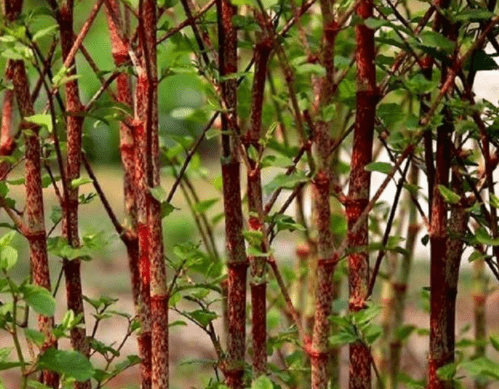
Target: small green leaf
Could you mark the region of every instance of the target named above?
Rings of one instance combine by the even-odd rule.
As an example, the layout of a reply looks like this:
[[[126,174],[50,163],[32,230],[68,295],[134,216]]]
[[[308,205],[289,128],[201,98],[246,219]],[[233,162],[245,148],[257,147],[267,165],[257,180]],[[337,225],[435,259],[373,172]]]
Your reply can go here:
[[[262,375],[258,378],[252,383],[251,389],[272,389],[275,387],[274,386],[271,380],[267,377]]]
[[[495,239],[491,238],[487,231],[482,227],[476,231],[476,235],[475,235],[478,242],[482,244],[491,246],[495,246],[499,245],[499,238],[495,238]]]
[[[90,362],[84,355],[76,351],[70,351],[50,349],[41,355],[38,363],[40,368],[49,370],[64,374],[75,379],[80,382],[88,381],[93,376],[95,371]]]
[[[0,269],[7,271],[11,269],[17,262],[18,258],[18,253],[16,249],[11,246],[5,246],[0,248]]]
[[[73,189],[89,183],[92,183],[93,181],[92,179],[85,177],[80,177],[76,179],[73,179],[71,182],[71,186]]]
[[[36,114],[25,118],[26,121],[36,124],[40,126],[44,127],[51,133],[53,129],[52,123],[52,119],[51,115],[47,114]]]
[[[149,188],[149,190],[154,199],[155,199],[160,202],[162,202],[166,200],[167,194],[165,190],[161,186],[157,186],[153,188]]]
[[[455,47],[455,42],[447,38],[443,35],[435,31],[426,30],[418,35],[421,40],[422,46],[431,48],[440,49],[448,53],[452,53]]]
[[[490,205],[497,209],[499,208],[499,198],[495,195],[496,194],[490,193]]]
[[[392,172],[393,168],[392,164],[385,162],[372,162],[367,165],[363,168],[367,171],[375,171],[380,172],[386,174],[388,174]]]
[[[54,315],[55,307],[56,304],[54,299],[49,291],[41,286],[32,285],[24,285],[21,289],[23,293],[23,297],[27,304],[33,308],[36,312],[42,315],[50,317]]]
[[[35,33],[32,38],[32,40],[36,42],[38,40],[44,37],[53,33],[55,33],[59,26],[58,24],[55,24],[51,26],[40,30]]]
[[[29,328],[25,328],[24,331],[26,338],[35,343],[38,347],[42,347],[45,340],[45,336],[42,332]]]
[[[14,237],[17,233],[16,231],[10,231],[2,236],[1,238],[0,236],[0,246],[6,246],[10,245]]]
[[[373,17],[369,17],[364,21],[364,25],[365,25],[369,28],[374,30],[379,28],[383,26],[387,26],[391,24],[391,23],[386,20],[382,19],[375,18]]]
[[[207,211],[215,205],[221,199],[217,198],[213,198],[213,199],[206,200],[195,204],[194,208],[196,212],[201,213],[203,213]]]
[[[169,203],[165,201],[164,200],[161,204],[161,217],[162,219],[166,217],[171,214],[174,210],[179,209],[177,208],[176,208],[172,205]]]
[[[496,351],[499,351],[499,335],[493,335],[489,338],[493,347]]]
[[[265,193],[268,194],[272,193],[275,190],[280,187],[287,189],[294,189],[298,185],[302,183],[308,182],[310,180],[303,171],[299,171],[289,175],[282,173],[275,176],[273,180],[264,186]]]
[[[215,312],[202,310],[194,310],[196,311],[189,312],[188,315],[192,317],[194,319],[204,327],[205,327],[212,321],[219,317],[218,316]]]
[[[450,363],[438,368],[437,373],[438,377],[442,379],[443,380],[448,381],[453,379],[456,373],[457,368],[456,363]]]
[[[345,345],[348,344],[356,342],[356,341],[360,339],[355,334],[345,331],[340,331],[340,332],[329,337],[329,342],[332,347]]]
[[[440,193],[444,199],[445,202],[451,204],[457,204],[460,200],[461,199],[459,195],[448,188],[442,185],[438,185],[438,189]]]

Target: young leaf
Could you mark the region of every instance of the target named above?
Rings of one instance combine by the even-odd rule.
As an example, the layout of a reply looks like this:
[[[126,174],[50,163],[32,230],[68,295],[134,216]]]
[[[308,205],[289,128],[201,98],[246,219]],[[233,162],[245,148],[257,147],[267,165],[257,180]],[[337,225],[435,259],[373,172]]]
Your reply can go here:
[[[80,382],[86,381],[93,377],[95,371],[90,362],[84,355],[76,351],[72,351],[49,349],[42,354],[38,362],[40,368],[57,372],[73,378]]]
[[[71,186],[72,188],[76,188],[80,186],[84,185],[88,183],[92,183],[93,181],[92,179],[85,177],[80,177],[76,179],[73,179],[71,182]]]
[[[272,389],[275,387],[274,386],[272,382],[268,377],[264,376],[260,376],[259,378],[255,380],[252,384],[251,389]]]
[[[23,297],[27,304],[30,306],[38,313],[45,316],[53,316],[55,309],[55,300],[52,296],[50,292],[46,289],[40,286],[33,285],[27,284],[29,285],[24,285],[21,289],[23,293]]]
[[[385,162],[372,162],[365,166],[365,170],[370,172],[375,171],[380,172],[385,174],[389,174],[393,169],[393,168],[392,164]]]
[[[460,196],[454,192],[450,189],[442,185],[438,185],[438,189],[440,193],[444,199],[444,201],[450,204],[457,204],[460,200]]]
[[[25,118],[26,121],[33,123],[46,128],[51,134],[53,130],[52,122],[52,118],[51,115],[47,114],[36,114]]]
[[[475,235],[478,242],[482,244],[491,246],[495,246],[499,245],[499,238],[495,238],[495,239],[491,238],[487,231],[482,227],[476,231],[476,235]]]
[[[16,249],[11,246],[5,246],[0,248],[0,269],[7,271],[11,269],[17,262],[18,257],[18,253]]]

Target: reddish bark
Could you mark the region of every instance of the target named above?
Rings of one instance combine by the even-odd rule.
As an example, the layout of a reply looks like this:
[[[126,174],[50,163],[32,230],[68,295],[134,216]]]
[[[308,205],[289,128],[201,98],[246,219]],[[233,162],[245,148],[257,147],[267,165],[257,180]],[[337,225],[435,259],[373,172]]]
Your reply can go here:
[[[237,121],[237,100],[236,96],[237,84],[235,78],[221,83],[221,90],[222,98],[230,112],[226,115],[222,115],[222,147],[223,151],[222,164],[223,196],[224,200],[226,243],[228,262],[228,318],[227,355],[223,368],[227,384],[232,389],[242,389],[244,385],[243,381],[244,367],[246,328],[246,279],[248,266],[243,235],[240,174],[240,164],[238,160],[237,146],[235,141],[228,133],[238,131],[234,126]],[[233,18],[236,14],[237,8],[228,0],[217,0],[219,51],[219,69],[221,77],[237,72],[237,36],[236,29],[233,23]]]
[[[28,79],[23,61],[9,61],[9,76],[11,76],[18,105],[23,123],[25,147],[25,164],[26,208],[27,222],[25,236],[29,243],[31,270],[34,284],[51,290],[51,286],[48,259],[46,233],[44,219],[44,209],[41,179],[41,150],[38,132],[40,127],[24,122],[24,118],[34,115],[33,103],[30,95]],[[2,118],[2,154],[12,147],[9,143],[11,140],[10,133],[12,109],[12,95],[6,95],[2,112],[8,116]],[[39,330],[45,335],[43,350],[57,346],[57,342],[52,333],[55,318],[42,315],[37,316]],[[21,13],[23,1],[5,1],[6,18],[11,22],[16,20]],[[57,373],[50,371],[42,371],[40,382],[51,388],[59,388],[59,377]]]
[[[29,243],[32,276],[34,284],[51,290],[50,276],[48,262],[46,234],[44,219],[44,210],[41,180],[41,149],[37,126],[24,123],[24,129],[31,132],[24,135],[26,150],[25,154],[26,160],[25,164],[27,231],[26,237]],[[12,61],[13,76],[12,80],[22,118],[34,115],[33,105],[29,94],[28,81],[23,61]],[[57,343],[52,333],[54,325],[54,318],[41,315],[38,315],[38,327],[45,336],[44,350],[53,347],[57,347]],[[59,377],[55,372],[43,371],[40,381],[50,387],[57,388],[59,383]]]
[[[78,84],[76,80],[71,80],[65,84],[67,120],[67,150],[65,194],[63,208],[63,222],[62,229],[63,235],[71,246],[79,247],[78,224],[78,187],[73,188],[71,182],[80,176],[83,117],[79,116],[83,106],[80,101]],[[79,258],[71,260],[63,259],[63,266],[66,282],[67,306],[77,315],[82,313],[82,320],[84,324],[84,310],[80,270],[81,262]],[[61,4],[58,9],[54,9],[59,26],[60,31],[62,54],[64,61],[68,57],[74,42],[73,19],[73,1],[68,1]],[[84,327],[78,326],[71,329],[71,341],[73,348],[88,357],[90,353],[89,341],[86,337],[86,331]],[[90,381],[75,383],[75,389],[87,389],[91,387]],[[72,69],[68,75],[76,74],[74,59],[68,64]]]
[[[436,159],[435,182],[433,188],[433,202],[431,208],[430,241],[431,245],[430,284],[431,293],[430,302],[430,348],[428,365],[429,373],[428,389],[443,389],[449,387],[437,376],[437,370],[453,359],[453,350],[449,341],[449,331],[454,332],[454,327],[449,328],[449,311],[450,307],[448,303],[449,293],[449,282],[446,269],[448,261],[447,252],[448,235],[447,230],[447,208],[443,198],[438,189],[439,184],[447,187],[449,182],[450,138],[449,128],[445,125],[438,128],[437,133]]]
[[[378,100],[376,83],[374,59],[374,31],[360,22],[355,28],[357,45],[356,55],[357,73],[357,109],[355,122],[348,197],[346,204],[346,213],[348,224],[348,237],[351,248],[365,247],[361,250],[349,255],[348,261],[349,269],[349,308],[351,312],[356,312],[365,308],[368,288],[369,254],[367,250],[368,240],[368,222],[367,217],[356,232],[350,231],[356,223],[369,201],[370,183],[370,173],[365,170],[365,166],[372,161],[372,147],[376,105]],[[360,340],[350,345],[349,389],[366,389],[371,387],[371,357],[369,347]],[[373,2],[369,0],[361,0],[356,7],[356,14],[365,20],[373,15]]]
[[[252,333],[253,361],[253,378],[255,379],[262,375],[266,374],[267,367],[266,326],[266,261],[264,257],[258,257],[250,256],[249,260],[251,267]],[[247,150],[251,146],[260,153],[262,148],[260,144],[262,112],[268,59],[272,48],[272,41],[262,33],[259,37],[255,51],[255,71],[252,90],[250,128],[246,136],[246,144]],[[263,216],[261,171],[258,161],[254,160],[249,157],[250,169],[247,173],[248,209],[250,216],[249,226],[250,230],[262,232]],[[257,19],[263,17],[257,14]]]
[[[314,180],[315,222],[318,233],[317,249],[318,259],[316,274],[315,313],[311,353],[311,384],[314,389],[326,389],[333,375],[338,376],[340,367],[330,365],[332,353],[328,343],[331,330],[331,325],[329,317],[332,313],[332,302],[334,297],[333,280],[335,265],[330,263],[333,258],[334,248],[331,227],[331,211],[330,207],[331,183],[332,171],[331,173],[332,155],[330,148],[332,143],[331,136],[331,125],[320,118],[316,125],[314,134],[318,157],[318,170]],[[326,75],[318,81],[318,111],[329,105],[333,96],[334,82],[334,48],[337,30],[332,8],[332,2],[328,0],[322,0],[320,4],[323,20],[323,44],[321,56],[321,62],[326,70]]]

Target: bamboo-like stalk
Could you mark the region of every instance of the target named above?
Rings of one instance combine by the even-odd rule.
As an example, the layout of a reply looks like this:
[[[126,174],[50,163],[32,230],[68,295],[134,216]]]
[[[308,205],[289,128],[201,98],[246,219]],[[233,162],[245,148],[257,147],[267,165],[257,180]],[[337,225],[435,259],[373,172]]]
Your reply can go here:
[[[41,176],[41,153],[40,140],[38,135],[39,127],[24,121],[26,117],[32,116],[35,112],[29,89],[29,83],[23,60],[17,61],[8,60],[8,66],[20,114],[24,131],[25,151],[26,212],[27,220],[25,236],[29,244],[32,279],[34,284],[45,288],[50,291],[51,285],[48,258]],[[42,349],[57,348],[57,341],[52,332],[54,325],[54,316],[37,315],[38,327],[45,337]],[[12,108],[12,95],[7,95],[4,100],[3,113],[8,115],[2,118],[2,146],[6,145],[7,149],[11,147],[8,142],[12,140],[10,135]],[[4,4],[4,11],[8,21],[13,22],[19,17],[23,5],[23,1],[6,0]],[[59,375],[52,371],[44,370],[40,377],[40,382],[51,388],[57,389],[59,385]]]
[[[327,388],[333,374],[331,363],[331,351],[328,343],[331,327],[329,317],[332,313],[332,303],[334,295],[332,275],[334,274],[335,264],[327,263],[331,261],[334,252],[333,239],[331,228],[331,213],[330,202],[332,174],[331,170],[332,156],[330,150],[332,143],[330,132],[330,123],[325,121],[321,117],[315,125],[315,139],[318,157],[317,172],[314,179],[315,221],[318,234],[317,251],[318,255],[316,273],[315,312],[312,340],[312,346],[310,354],[311,362],[311,386],[315,389]],[[323,109],[330,104],[334,87],[334,48],[336,36],[338,31],[332,8],[333,2],[329,0],[322,0],[320,4],[323,21],[323,44],[321,56],[321,62],[326,70],[325,76],[318,81],[318,110]],[[339,376],[339,366],[334,366],[335,376]]]
[[[242,233],[243,228],[242,217],[240,171],[240,163],[238,159],[237,147],[234,137],[228,134],[238,132],[234,125],[237,121],[237,100],[236,96],[237,80],[232,79],[221,82],[221,93],[229,113],[222,116],[222,172],[226,241],[228,260],[228,294],[227,298],[228,312],[227,357],[223,368],[227,384],[232,389],[242,389],[244,385],[243,380],[245,355],[246,313],[246,283],[248,262],[246,256],[244,239]],[[217,0],[219,60],[219,72],[222,77],[237,72],[237,36],[236,29],[233,23],[233,19],[238,9],[228,0]]]
[[[266,261],[264,257],[250,256],[249,260],[251,268],[251,301],[252,311],[251,315],[252,327],[253,369],[253,380],[267,373],[267,350],[266,341],[267,337],[266,318]],[[253,81],[251,105],[250,128],[246,135],[246,147],[248,151],[251,146],[260,156],[262,149],[260,144],[262,113],[268,60],[272,47],[272,41],[265,33],[265,28],[259,36],[255,50],[255,71]],[[247,183],[249,222],[250,231],[262,232],[263,220],[262,188],[260,162],[251,158],[251,153],[248,153],[251,170],[247,170]],[[262,15],[256,14],[256,19],[263,19]]]
[[[365,308],[368,289],[369,254],[366,248],[368,244],[368,220],[364,220],[355,233],[351,231],[365,208],[369,202],[370,182],[370,173],[364,168],[372,159],[373,136],[376,106],[378,98],[377,92],[374,61],[374,31],[360,22],[355,28],[357,45],[356,55],[357,73],[357,107],[355,123],[348,198],[346,202],[346,209],[349,243],[351,248],[365,248],[348,256],[349,276],[349,312],[357,312]],[[367,389],[371,387],[371,355],[368,346],[360,341],[350,344],[349,371],[349,389]],[[361,0],[356,7],[356,14],[364,20],[373,16],[373,2],[369,0]]]

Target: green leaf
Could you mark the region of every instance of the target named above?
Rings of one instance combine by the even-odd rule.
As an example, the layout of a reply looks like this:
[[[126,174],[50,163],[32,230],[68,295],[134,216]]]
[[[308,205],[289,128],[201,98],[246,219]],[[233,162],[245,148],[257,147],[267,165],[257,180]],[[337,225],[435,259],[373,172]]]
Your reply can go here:
[[[212,321],[219,317],[218,316],[215,312],[203,310],[194,310],[196,311],[189,312],[188,315],[194,319],[204,327],[205,327]]]
[[[296,74],[304,74],[306,75],[313,74],[319,77],[324,77],[326,72],[324,67],[323,66],[319,64],[306,63],[301,65],[296,68]]]
[[[26,121],[36,124],[42,127],[45,127],[51,134],[53,130],[52,122],[52,118],[51,115],[47,114],[36,114],[25,118]]]
[[[329,342],[332,347],[340,346],[356,342],[356,341],[360,339],[355,334],[345,331],[340,331],[340,332],[329,337]]]
[[[40,368],[57,372],[73,378],[80,382],[86,381],[93,377],[95,371],[90,362],[84,355],[76,351],[70,351],[50,349],[41,355],[38,363]]]
[[[76,179],[73,179],[71,182],[71,186],[73,189],[89,183],[92,183],[93,181],[92,179],[85,177],[80,177]]]
[[[495,194],[491,193],[490,194],[490,199],[489,201],[491,206],[492,206],[497,209],[498,207],[499,209],[499,199]]]
[[[455,363],[451,363],[443,366],[438,369],[437,372],[438,377],[442,379],[442,380],[449,381],[453,379],[456,373],[457,368],[457,364]]]
[[[496,351],[499,351],[499,335],[493,335],[489,338],[493,347]]]
[[[149,188],[150,193],[153,197],[155,199],[160,202],[162,202],[166,200],[167,194],[165,190],[161,186],[157,186],[153,188]]]
[[[214,199],[205,200],[195,204],[194,208],[196,212],[201,213],[203,213],[207,211],[221,199],[218,198],[212,198]]]
[[[364,21],[364,25],[373,30],[377,29],[383,26],[388,26],[392,24],[388,21],[383,19],[373,18],[375,17],[369,17]]]
[[[438,32],[428,30],[420,33],[419,37],[422,43],[422,46],[431,48],[440,49],[448,53],[452,53],[455,47],[455,43]]]
[[[40,286],[32,285],[29,284],[22,286],[21,290],[23,293],[23,297],[27,304],[35,310],[39,314],[50,317],[54,315],[55,307],[56,303],[50,292],[46,289]]]
[[[478,251],[474,251],[470,256],[468,259],[468,262],[473,262],[477,260],[482,260],[488,257],[488,255],[480,252]]]
[[[255,380],[252,384],[251,389],[273,389],[274,387],[273,383],[272,382],[268,377],[264,376],[261,376]]]
[[[496,70],[499,69],[499,65],[496,62],[491,55],[487,54],[484,50],[478,50],[474,52],[472,57],[468,60],[466,64],[466,68],[475,72],[482,71]]]
[[[251,246],[246,249],[246,252],[248,256],[261,257],[269,257],[273,253],[272,249],[271,251],[266,253],[262,252],[259,248],[252,246]]]
[[[468,22],[473,21],[487,21],[495,15],[493,13],[485,9],[473,9],[465,8],[453,17],[458,21]]]
[[[471,376],[476,377],[489,377],[499,381],[499,364],[485,357],[480,357],[470,361],[461,363],[461,365]]]
[[[387,174],[391,173],[393,169],[393,165],[389,163],[385,162],[372,162],[367,165],[366,165],[364,169],[371,172],[374,171],[380,172],[386,174]]]
[[[50,35],[53,33],[55,33],[59,26],[58,24],[55,24],[51,26],[40,30],[35,33],[32,38],[32,40],[36,42],[38,40],[48,35]]]
[[[35,343],[38,347],[42,347],[45,340],[45,335],[41,332],[34,329],[29,328],[25,328],[24,331],[26,338]]]
[[[499,245],[499,238],[497,238],[493,239],[482,226],[476,232],[475,236],[478,242],[482,244],[491,246],[495,246]]]
[[[282,173],[275,176],[273,180],[264,186],[265,193],[269,194],[278,188],[281,187],[285,189],[293,189],[299,184],[308,182],[310,180],[303,171],[299,171],[289,175]]]
[[[0,246],[6,246],[10,245],[14,237],[17,233],[16,231],[11,231],[7,233],[6,233],[0,237]]]
[[[161,217],[162,219],[166,217],[171,214],[174,210],[179,209],[177,208],[176,208],[172,205],[169,203],[165,201],[164,200],[161,204]]]
[[[16,249],[11,246],[3,246],[5,247],[0,247],[0,269],[7,271],[11,269],[17,262],[18,258],[18,253]]]
[[[438,189],[443,198],[446,203],[453,204],[457,204],[460,200],[461,199],[459,195],[448,188],[442,185],[438,185]]]

